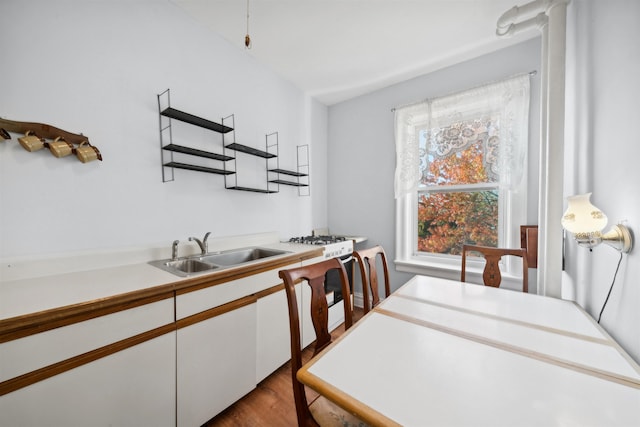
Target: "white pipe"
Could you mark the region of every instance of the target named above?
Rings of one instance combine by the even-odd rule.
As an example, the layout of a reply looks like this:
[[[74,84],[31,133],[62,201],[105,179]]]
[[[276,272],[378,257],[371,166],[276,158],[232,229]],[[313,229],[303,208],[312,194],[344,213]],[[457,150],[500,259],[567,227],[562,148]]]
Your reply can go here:
[[[520,32],[528,30],[532,28],[536,28],[540,29],[542,26],[546,25],[547,19],[545,12],[541,12],[537,15],[527,20],[517,23],[512,23],[504,30],[499,27],[496,30],[496,34],[499,36],[511,36],[516,34]]]
[[[562,284],[562,228],[559,220],[562,215],[562,200],[564,173],[563,165],[564,149],[565,82],[566,28],[566,8],[570,0],[537,0],[519,7],[517,6],[505,12],[498,20],[496,33],[500,36],[510,35],[537,25],[542,34],[541,84],[540,163],[539,190],[540,192],[538,218],[540,232],[538,238],[538,293],[561,298]],[[514,22],[525,15],[544,8],[544,12],[535,17],[519,23]]]
[[[497,24],[498,30],[506,30],[520,18],[530,13],[542,11],[548,7],[549,0],[536,0],[521,6],[515,6],[507,11],[498,19]]]
[[[548,29],[548,51],[547,126],[547,134],[546,195],[544,241],[544,270],[542,280],[544,287],[544,295],[561,298],[562,284],[562,227],[560,222],[563,212],[564,146],[565,100],[565,70],[566,48],[566,13],[568,0],[560,0],[552,3],[547,12],[549,18]]]
[[[546,222],[547,218],[546,214],[547,206],[546,202],[547,196],[547,158],[548,154],[547,131],[547,98],[548,76],[548,18],[545,13],[545,18],[541,29],[541,42],[540,105],[540,123],[539,172],[538,223],[539,228],[538,239],[538,249],[537,286],[536,288],[539,295],[544,295],[544,280],[546,268],[546,234],[547,226]]]

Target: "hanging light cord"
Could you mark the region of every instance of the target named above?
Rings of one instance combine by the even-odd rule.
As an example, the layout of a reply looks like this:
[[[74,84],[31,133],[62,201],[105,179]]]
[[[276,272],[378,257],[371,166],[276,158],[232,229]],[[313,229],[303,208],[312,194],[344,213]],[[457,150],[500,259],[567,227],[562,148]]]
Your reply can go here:
[[[247,49],[251,49],[251,40],[249,34],[249,0],[247,0],[247,5],[246,24],[246,29],[247,27],[245,38],[245,46]]]
[[[622,258],[623,255],[621,251],[619,260],[614,275],[609,291],[603,305],[599,314],[597,322],[600,323],[600,320],[603,312],[605,308],[611,294],[620,265]]]

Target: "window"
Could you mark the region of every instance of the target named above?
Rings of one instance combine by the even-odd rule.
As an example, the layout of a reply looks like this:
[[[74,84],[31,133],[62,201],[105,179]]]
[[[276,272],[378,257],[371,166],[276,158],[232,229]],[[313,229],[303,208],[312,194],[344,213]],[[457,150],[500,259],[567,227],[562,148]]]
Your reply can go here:
[[[397,246],[396,263],[399,270],[459,279],[460,254],[463,243],[470,243],[491,246],[519,247],[519,225],[525,223],[526,185],[526,158],[528,129],[529,77],[525,75],[448,96],[429,100],[396,109],[396,170]],[[505,265],[505,274],[509,274],[514,266]]]

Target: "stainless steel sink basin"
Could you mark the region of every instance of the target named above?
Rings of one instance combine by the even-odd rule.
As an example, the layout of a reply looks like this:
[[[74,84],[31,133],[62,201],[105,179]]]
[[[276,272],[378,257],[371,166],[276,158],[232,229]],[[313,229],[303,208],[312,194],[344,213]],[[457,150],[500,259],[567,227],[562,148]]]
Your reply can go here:
[[[185,259],[153,261],[149,263],[154,266],[179,276],[186,277],[195,273],[199,273],[211,271],[219,268],[219,266],[206,263],[194,258],[183,258]]]
[[[250,247],[203,255],[194,255],[189,257],[172,260],[161,260],[148,262],[149,264],[158,268],[162,269],[178,276],[184,277],[209,272],[218,269],[236,266],[270,257],[289,253],[289,251],[278,250],[258,247]]]
[[[262,259],[287,253],[287,251],[276,250],[258,247],[254,247],[228,251],[199,257],[200,260],[205,262],[221,266],[231,266]]]
[[[218,268],[217,266],[213,265],[200,261],[196,259],[185,259],[179,260],[166,262],[166,266],[186,273],[193,273],[197,272],[206,271]]]

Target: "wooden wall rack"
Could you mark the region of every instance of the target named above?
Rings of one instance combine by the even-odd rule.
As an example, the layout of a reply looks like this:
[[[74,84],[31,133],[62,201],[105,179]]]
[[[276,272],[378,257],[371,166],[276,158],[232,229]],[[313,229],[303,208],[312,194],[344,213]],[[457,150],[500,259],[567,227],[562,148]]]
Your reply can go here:
[[[89,138],[81,134],[75,134],[44,123],[26,122],[17,121],[0,118],[0,141],[11,139],[10,133],[16,133],[25,135],[29,133],[33,134],[43,141],[45,148],[49,148],[49,142],[46,140],[54,140],[59,138],[69,143],[74,145],[72,150],[73,154],[77,154],[77,149],[81,146],[86,146],[91,147],[97,156],[97,160],[102,160],[102,156],[98,149],[89,142]]]

